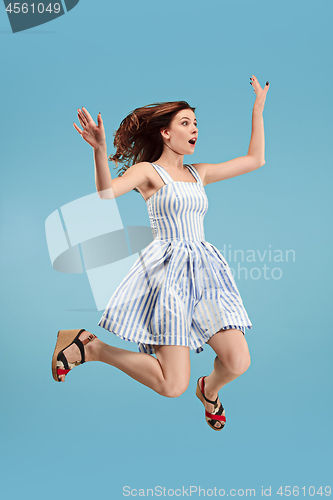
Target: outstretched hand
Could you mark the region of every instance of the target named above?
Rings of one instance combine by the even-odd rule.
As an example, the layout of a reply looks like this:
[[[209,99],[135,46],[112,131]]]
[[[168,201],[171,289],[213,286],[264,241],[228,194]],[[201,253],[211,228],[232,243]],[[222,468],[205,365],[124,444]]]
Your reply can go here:
[[[255,106],[261,110],[263,111],[267,93],[269,88],[269,82],[266,82],[266,84],[264,88],[261,87],[257,79],[253,74],[251,78],[250,77],[250,82],[257,97],[256,96]]]
[[[73,123],[74,127],[84,140],[89,144],[95,149],[101,146],[105,145],[105,133],[102,118],[100,113],[98,114],[97,119],[97,125],[94,121],[89,113],[83,106],[82,109],[78,109],[78,119],[82,127],[82,131],[76,123]]]

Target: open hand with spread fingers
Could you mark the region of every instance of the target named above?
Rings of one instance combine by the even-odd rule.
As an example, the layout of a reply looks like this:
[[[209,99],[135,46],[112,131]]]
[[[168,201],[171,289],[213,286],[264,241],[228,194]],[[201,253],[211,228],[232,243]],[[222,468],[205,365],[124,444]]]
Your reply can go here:
[[[261,87],[257,79],[253,74],[250,80],[250,84],[252,85],[253,89],[256,94],[256,100],[254,106],[258,109],[262,111],[263,111],[267,93],[269,88],[269,82],[266,82],[266,84],[264,88]]]
[[[97,125],[94,121],[89,113],[85,107],[82,107],[82,109],[78,109],[78,119],[82,127],[82,131],[76,123],[73,123],[74,127],[84,140],[89,144],[95,149],[105,145],[105,132],[101,115],[101,113],[98,114],[97,119]]]

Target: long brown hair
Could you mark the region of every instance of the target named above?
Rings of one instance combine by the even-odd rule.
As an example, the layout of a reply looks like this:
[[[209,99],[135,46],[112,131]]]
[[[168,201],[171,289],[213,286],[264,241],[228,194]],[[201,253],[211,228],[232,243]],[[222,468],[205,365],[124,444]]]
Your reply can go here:
[[[173,102],[153,103],[136,109],[123,119],[118,129],[114,134],[114,146],[116,150],[115,154],[109,156],[109,160],[115,162],[115,168],[118,168],[118,161],[124,165],[117,171],[119,177],[133,164],[146,161],[153,162],[157,160],[162,154],[164,145],[162,137],[160,133],[161,129],[169,127],[174,116],[183,109],[190,109],[194,112],[195,108],[191,107],[186,101],[177,101]],[[135,187],[134,191],[139,192]]]

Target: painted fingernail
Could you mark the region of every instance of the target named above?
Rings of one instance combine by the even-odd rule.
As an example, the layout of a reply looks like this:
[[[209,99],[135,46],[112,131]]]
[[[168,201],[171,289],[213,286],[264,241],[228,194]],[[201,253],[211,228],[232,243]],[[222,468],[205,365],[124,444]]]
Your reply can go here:
[[[267,80],[266,85],[269,85],[269,82]]]

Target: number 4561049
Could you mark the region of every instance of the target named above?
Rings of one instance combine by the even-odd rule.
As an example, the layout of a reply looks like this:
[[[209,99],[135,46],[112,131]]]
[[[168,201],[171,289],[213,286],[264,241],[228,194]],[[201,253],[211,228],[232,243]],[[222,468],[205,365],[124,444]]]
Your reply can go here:
[[[317,490],[313,485],[307,488],[305,486],[301,487],[295,486],[294,487],[288,486],[282,487],[282,486],[278,489],[277,494],[283,496],[308,496],[306,495],[313,496],[317,495],[324,496],[331,496],[331,487],[329,486],[324,487],[320,486]]]
[[[35,12],[41,14],[45,12],[58,14],[61,9],[60,3],[53,3],[55,4],[50,3],[46,6],[42,3],[35,4],[35,3],[30,4],[26,3],[20,4],[22,3],[14,2],[12,8],[12,2],[7,6],[6,11],[10,13],[28,13],[29,11],[34,14]],[[34,8],[36,4],[36,9]]]

